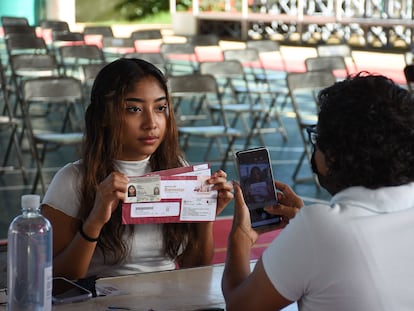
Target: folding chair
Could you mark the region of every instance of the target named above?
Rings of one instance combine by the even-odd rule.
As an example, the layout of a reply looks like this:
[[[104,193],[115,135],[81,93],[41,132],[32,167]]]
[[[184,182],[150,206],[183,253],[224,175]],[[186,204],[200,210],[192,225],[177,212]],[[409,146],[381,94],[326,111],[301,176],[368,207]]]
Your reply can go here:
[[[102,42],[102,50],[106,61],[109,62],[120,57],[122,57],[126,54],[135,52],[135,44],[133,39],[129,38],[121,38],[107,37],[103,37]]]
[[[81,65],[81,79],[83,89],[84,99],[84,104],[85,108],[88,106],[90,97],[91,89],[95,79],[100,70],[107,64],[105,63],[90,63],[92,64],[87,64]]]
[[[248,40],[246,43],[246,48],[251,48],[255,49],[259,52],[261,59],[262,63],[264,63],[273,70],[279,72],[286,73],[287,71],[286,61],[282,53],[280,43],[276,41],[272,40]],[[280,74],[272,73],[273,75],[268,74],[268,79],[275,75],[276,75],[277,79],[280,79]],[[283,78],[285,78],[285,74],[283,74]]]
[[[310,167],[312,153],[310,143],[306,132],[306,128],[317,123],[318,113],[319,108],[315,100],[318,91],[335,83],[336,79],[332,72],[326,71],[307,71],[309,72],[293,73],[287,73],[287,84],[298,127],[299,132],[303,145],[304,150],[301,155],[293,173],[292,178],[295,183],[303,182],[311,178],[297,178],[303,163],[306,157]],[[320,186],[315,175],[311,176],[318,187]]]
[[[169,75],[183,74],[194,73],[198,71],[198,65],[194,50],[194,46],[189,43],[162,43],[160,47],[160,52],[164,59],[166,66],[168,76]]]
[[[59,65],[61,68],[63,74],[69,76],[73,76],[77,78],[81,78],[81,66],[85,64],[104,63],[105,59],[102,50],[95,45],[73,45],[71,46],[61,46],[58,51],[59,59]]]
[[[78,112],[83,112],[83,108],[76,107],[82,100],[82,89],[80,81],[71,77],[43,77],[41,78],[25,80],[22,85],[23,103],[23,116],[28,135],[32,156],[36,166],[36,173],[33,184],[32,193],[36,193],[38,182],[40,181],[42,194],[44,194],[46,189],[43,167],[46,153],[57,148],[70,145],[75,146],[80,144],[82,140],[83,134],[70,120],[77,119],[76,125],[81,118]],[[38,119],[34,120],[31,113],[31,108],[34,104],[39,105],[46,105],[53,113],[52,117],[44,116],[44,121],[40,123]]]
[[[87,44],[94,44],[101,48],[102,48],[102,41],[104,37],[110,37],[110,38],[114,37],[113,31],[111,26],[106,26],[103,25],[99,26],[85,26],[83,32],[86,45]]]
[[[49,50],[43,38],[36,37],[34,34],[28,33],[23,34],[11,34],[7,35],[5,40],[7,53],[9,58],[13,55],[20,54],[48,54]]]
[[[188,43],[194,45],[194,52],[197,63],[212,61],[224,61],[223,49],[220,45],[220,39],[218,35],[214,34],[198,34],[187,37]]]
[[[289,98],[286,83],[287,66],[286,61],[281,49],[280,43],[276,41],[268,39],[263,40],[248,40],[246,43],[246,48],[251,49],[255,49],[258,51],[262,70],[262,72],[255,72],[255,80],[259,83],[263,83],[270,85],[280,93],[284,93],[284,98],[280,106],[280,110],[283,110],[286,105]]]
[[[21,82],[26,79],[39,77],[54,76],[59,75],[59,68],[55,56],[50,54],[20,54],[16,55],[12,55],[10,59],[11,73],[11,83],[15,93],[16,99],[16,104],[13,111],[16,112],[18,107],[21,102]]]
[[[55,51],[60,48],[58,47],[64,46],[79,45],[83,45],[85,44],[84,37],[83,33],[79,32],[63,31],[53,31],[52,34],[52,41],[51,43]]]
[[[22,17],[12,16],[3,15],[0,20],[3,27],[6,26],[11,26],[15,25],[20,26],[29,26],[29,23],[27,18],[26,17]]]
[[[265,145],[263,134],[276,133],[280,133],[284,141],[287,141],[287,135],[277,104],[280,95],[287,93],[286,89],[282,89],[272,83],[264,82],[257,82],[254,74],[263,72],[257,50],[253,49],[240,49],[236,50],[228,50],[224,51],[225,62],[203,63],[203,70],[199,69],[201,73],[206,73],[212,70],[213,75],[219,79],[226,78],[227,82],[231,89],[235,99],[238,105],[229,106],[225,106],[226,111],[235,110],[239,112],[233,111],[236,117],[240,117],[247,135],[245,147],[249,145],[253,136],[258,135],[262,145]],[[271,121],[277,121],[277,126],[271,125]],[[251,123],[245,122],[250,117]],[[246,106],[239,106],[243,104]]]
[[[70,28],[69,25],[66,21],[58,20],[44,19],[40,21],[41,37],[42,35],[42,37],[48,45],[53,43],[53,32],[70,32]]]
[[[0,166],[0,174],[4,174],[4,173],[9,171],[20,170],[25,184],[27,183],[27,176],[19,141],[17,132],[20,125],[20,121],[13,117],[12,107],[9,101],[8,93],[8,89],[1,61],[0,62],[0,84],[1,100],[4,106],[3,109],[4,113],[0,117],[0,132],[5,135],[7,135],[3,133],[8,133],[9,137],[6,149],[4,151],[2,166]],[[9,161],[12,154],[12,150],[13,146],[15,150],[15,154],[17,162],[17,166],[9,165]]]
[[[352,48],[347,44],[325,44],[321,45],[317,45],[316,49],[317,51],[318,56],[343,56],[347,64],[348,70],[349,71],[359,72],[358,71],[358,69],[357,64],[354,57],[353,58]],[[353,64],[352,65],[352,69],[354,70],[349,70],[349,63]]]
[[[215,141],[220,153],[221,167],[225,168],[228,157],[233,150],[233,145],[236,139],[242,136],[242,132],[228,125],[223,108],[221,110],[219,110],[223,117],[215,120],[211,117],[206,119],[204,123],[199,125],[194,124],[186,126],[182,125],[178,127],[178,130],[183,142],[182,144],[184,152],[189,147],[190,139],[193,135],[199,138],[204,138],[208,140],[208,144],[204,159],[207,161],[213,144]],[[219,107],[223,107],[215,78],[211,75],[193,74],[187,74],[189,75],[171,76],[168,81],[171,95],[175,103],[180,99],[180,108],[191,111],[195,108],[191,104],[196,96],[198,98],[197,105],[199,110],[209,111],[211,101],[218,102]],[[226,147],[224,153],[221,143],[222,138],[226,141]],[[187,103],[187,107],[182,106]]]
[[[145,53],[160,53],[160,46],[163,41],[163,36],[160,29],[142,29],[131,32],[130,37],[134,42],[136,52]]]
[[[329,71],[333,73],[337,78],[337,79],[341,79],[345,78],[349,75],[349,71],[343,56],[319,56],[315,57],[311,57],[306,59],[305,60],[306,71]]]

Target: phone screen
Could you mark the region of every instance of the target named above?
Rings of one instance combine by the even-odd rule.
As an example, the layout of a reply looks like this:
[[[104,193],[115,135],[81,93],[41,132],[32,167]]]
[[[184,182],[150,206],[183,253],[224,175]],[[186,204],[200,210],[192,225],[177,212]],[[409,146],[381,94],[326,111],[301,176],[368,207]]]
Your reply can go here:
[[[69,303],[84,300],[93,297],[90,291],[71,281],[65,278],[61,277],[54,277],[53,280],[53,287],[52,291],[53,303],[57,304],[62,303]]]
[[[273,178],[272,167],[268,150],[264,147],[257,148],[240,151],[236,153],[236,159],[240,182],[241,187],[245,201],[250,211],[251,220],[253,228],[264,226],[273,225],[280,222],[280,217],[267,213],[264,209],[264,207],[277,204],[276,190],[274,185]]]

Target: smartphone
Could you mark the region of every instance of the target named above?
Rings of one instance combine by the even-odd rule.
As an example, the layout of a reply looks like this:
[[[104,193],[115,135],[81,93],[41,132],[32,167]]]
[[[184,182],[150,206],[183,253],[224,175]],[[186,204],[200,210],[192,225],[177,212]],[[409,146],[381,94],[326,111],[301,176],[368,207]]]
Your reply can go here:
[[[264,207],[277,204],[277,199],[276,190],[274,185],[272,168],[269,151],[265,146],[251,149],[239,151],[235,153],[235,157],[236,169],[238,173],[240,181],[240,185],[242,190],[244,199],[249,209],[251,218],[251,224],[253,228],[256,228],[266,226],[271,226],[279,223],[281,220],[280,216],[270,214],[265,211]]]
[[[92,293],[88,290],[79,285],[74,282],[67,279],[63,277],[54,277],[53,279],[52,298],[52,302],[55,304],[73,303],[74,302],[82,301],[92,298]]]

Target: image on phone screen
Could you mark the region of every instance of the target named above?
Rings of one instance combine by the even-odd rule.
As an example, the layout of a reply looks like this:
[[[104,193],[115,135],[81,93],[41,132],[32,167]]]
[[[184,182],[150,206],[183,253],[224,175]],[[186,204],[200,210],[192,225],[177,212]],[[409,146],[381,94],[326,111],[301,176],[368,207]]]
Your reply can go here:
[[[240,180],[240,184],[245,201],[249,209],[252,223],[252,227],[266,226],[276,224],[280,222],[280,217],[267,213],[264,209],[265,206],[269,206],[277,204],[276,190],[274,186],[272,168],[271,162],[268,150],[264,147],[238,151],[235,156]]]

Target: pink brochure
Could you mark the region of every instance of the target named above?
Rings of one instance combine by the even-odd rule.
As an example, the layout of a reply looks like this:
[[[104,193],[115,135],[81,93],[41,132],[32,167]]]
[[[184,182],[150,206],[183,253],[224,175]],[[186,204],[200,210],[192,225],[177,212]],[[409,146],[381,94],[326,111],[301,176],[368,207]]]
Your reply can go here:
[[[211,175],[210,165],[206,163],[196,165],[166,170],[154,172],[141,176],[130,176],[130,182],[127,187],[133,187],[136,195],[128,197],[122,205],[122,224],[164,223],[171,222],[193,222],[214,221],[216,216],[217,200],[217,191],[212,189],[212,185],[207,184],[206,181]]]

